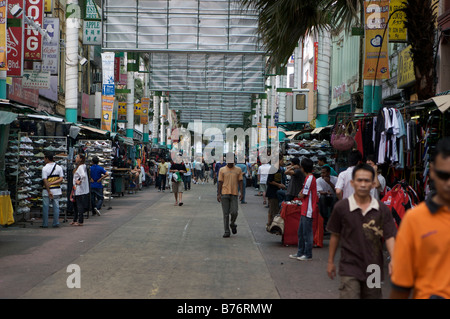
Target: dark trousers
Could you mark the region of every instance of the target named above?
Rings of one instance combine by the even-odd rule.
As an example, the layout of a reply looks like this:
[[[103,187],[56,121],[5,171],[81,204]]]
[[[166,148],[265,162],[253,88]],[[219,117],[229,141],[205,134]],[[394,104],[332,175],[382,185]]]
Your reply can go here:
[[[92,211],[94,207],[98,209],[99,211],[102,207],[103,201],[104,201],[103,188],[91,188],[91,205]]]
[[[166,175],[159,174],[158,176],[159,182],[159,190],[165,190],[166,186]]]
[[[191,175],[184,175],[183,178],[184,185],[184,189],[187,190],[191,188]]]
[[[309,258],[312,258],[313,238],[313,219],[305,216],[301,216],[298,231],[298,251],[297,255],[299,257],[304,255]]]
[[[75,196],[75,202],[76,206],[74,210],[74,213],[73,222],[77,222],[81,224],[83,223],[84,219],[84,213],[89,211],[89,192],[88,194],[78,195]]]
[[[326,229],[326,226],[331,213],[334,206],[337,201],[337,197],[335,195],[331,196],[321,195],[319,198],[319,210],[320,214],[324,220],[324,229]]]

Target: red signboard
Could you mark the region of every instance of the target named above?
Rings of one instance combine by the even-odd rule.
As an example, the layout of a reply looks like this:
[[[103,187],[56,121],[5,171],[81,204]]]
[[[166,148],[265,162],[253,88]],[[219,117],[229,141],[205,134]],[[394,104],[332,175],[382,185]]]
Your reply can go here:
[[[24,60],[42,60],[42,35],[36,30],[30,26],[26,24],[25,29],[25,42]],[[43,26],[44,8],[44,0],[26,0],[26,2],[24,14],[40,26]]]
[[[15,101],[29,106],[38,107],[39,105],[39,90],[35,89],[24,89],[22,85],[22,78],[12,78],[12,84],[8,86],[8,100]]]
[[[8,67],[7,76],[22,76],[23,72],[23,54],[24,49],[23,45],[24,41],[24,34],[23,29],[24,25],[22,15],[20,17],[16,18],[13,17],[9,10],[15,5],[18,4],[22,9],[24,6],[25,0],[8,0],[8,19],[16,19],[16,23],[11,26],[7,28],[7,41]]]

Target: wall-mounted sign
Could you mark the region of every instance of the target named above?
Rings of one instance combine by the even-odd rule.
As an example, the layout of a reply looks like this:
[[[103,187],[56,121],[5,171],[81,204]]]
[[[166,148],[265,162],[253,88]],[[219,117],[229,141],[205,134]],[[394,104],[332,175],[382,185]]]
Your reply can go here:
[[[42,72],[31,70],[24,70],[22,80],[22,84],[23,88],[32,89],[49,89],[50,87],[50,72]]]
[[[83,23],[83,44],[86,45],[101,45],[102,43],[102,22],[100,21],[86,21],[86,19]]]

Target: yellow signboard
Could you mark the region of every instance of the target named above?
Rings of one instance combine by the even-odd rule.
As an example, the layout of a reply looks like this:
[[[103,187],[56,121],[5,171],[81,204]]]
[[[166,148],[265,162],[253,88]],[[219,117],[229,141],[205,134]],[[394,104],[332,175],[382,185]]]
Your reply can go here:
[[[406,20],[406,14],[402,11],[398,11],[404,7],[404,0],[390,0],[389,11],[390,18],[389,25],[389,42],[406,42],[407,38],[407,30],[404,24]]]
[[[101,129],[103,130],[110,131],[111,133],[113,115],[114,101],[115,97],[113,96],[104,96],[103,94],[102,99],[102,108]]]
[[[0,70],[6,71],[8,70],[7,61],[7,43],[6,39],[7,23],[7,12],[6,10],[7,6],[7,2],[5,1],[0,1]]]
[[[47,13],[52,13],[53,5],[53,0],[45,0],[44,3],[44,12]]]
[[[410,85],[415,82],[414,64],[411,55],[411,46],[409,46],[403,50],[399,54],[398,62],[397,85],[398,88],[404,88]]]
[[[139,123],[144,124],[148,124],[148,115],[150,103],[150,98],[142,98],[141,101],[141,119],[140,117],[141,122]]]

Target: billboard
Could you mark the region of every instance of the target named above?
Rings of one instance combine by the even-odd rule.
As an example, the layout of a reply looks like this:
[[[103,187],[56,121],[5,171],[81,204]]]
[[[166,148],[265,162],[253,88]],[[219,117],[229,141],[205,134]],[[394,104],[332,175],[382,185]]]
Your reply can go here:
[[[27,60],[39,61],[42,60],[42,35],[36,30],[27,24],[25,26],[25,37],[24,42],[25,46],[24,51],[24,59]],[[24,14],[25,14],[38,25],[43,26],[44,22],[44,0],[25,0],[25,7]]]

